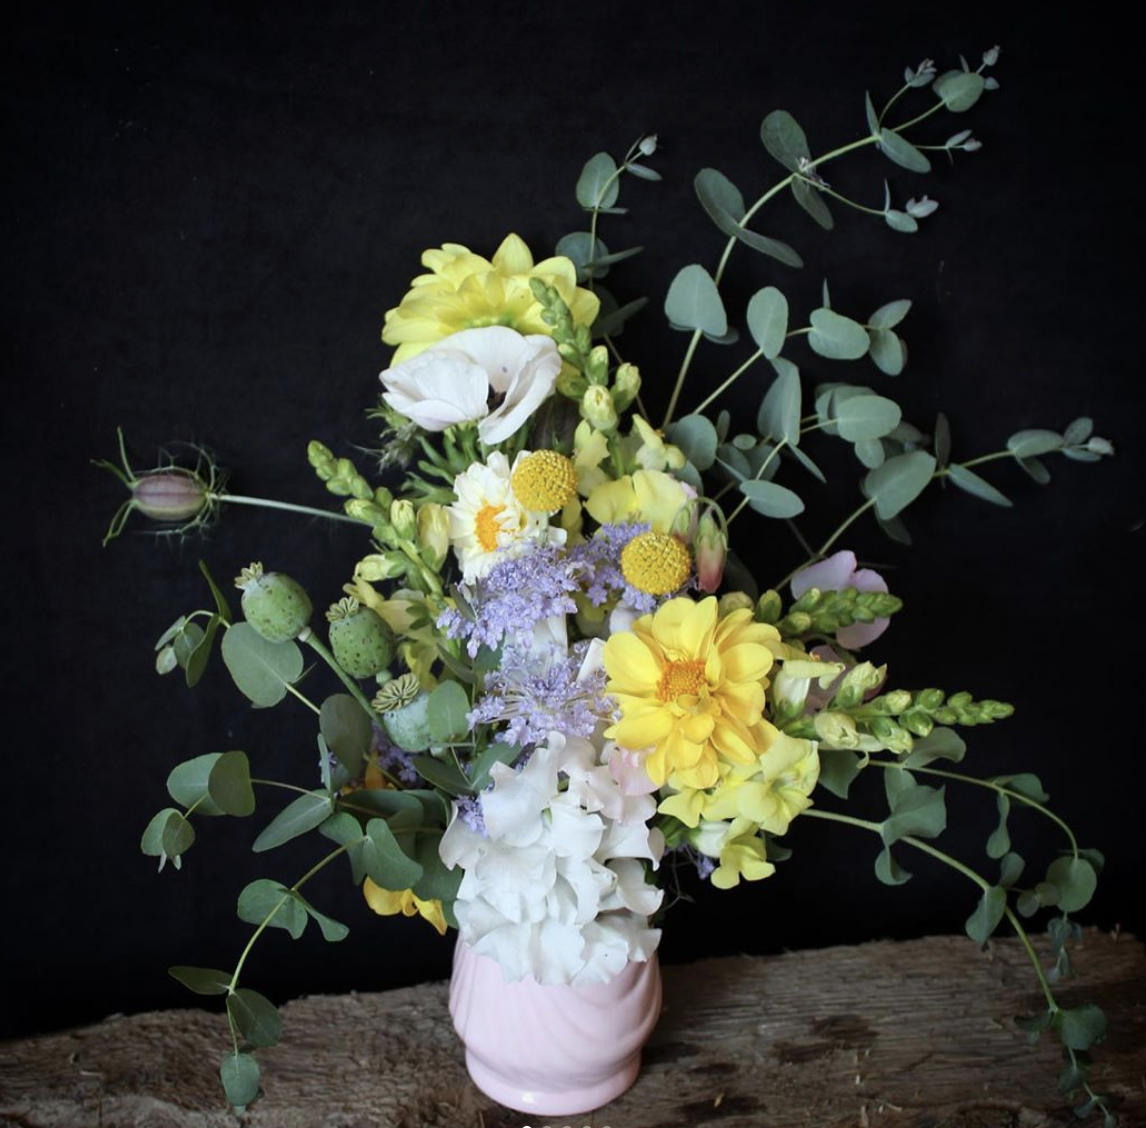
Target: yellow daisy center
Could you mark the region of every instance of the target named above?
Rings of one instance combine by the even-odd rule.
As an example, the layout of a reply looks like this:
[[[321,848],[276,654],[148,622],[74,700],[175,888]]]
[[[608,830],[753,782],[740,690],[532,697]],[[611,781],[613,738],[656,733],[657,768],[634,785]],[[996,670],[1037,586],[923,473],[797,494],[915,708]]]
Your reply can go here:
[[[475,518],[475,536],[482,549],[487,552],[494,552],[498,547],[498,539],[501,529],[498,517],[505,509],[504,505],[491,505],[487,504],[478,511]]]
[[[521,460],[513,472],[511,482],[516,497],[525,509],[535,512],[552,513],[564,507],[577,492],[577,476],[572,460],[553,450],[543,450],[531,453]]]
[[[621,555],[622,572],[627,582],[639,590],[654,595],[668,594],[681,588],[690,575],[692,560],[688,548],[676,536],[650,531],[636,535],[624,548]]]
[[[666,663],[656,688],[657,697],[663,702],[672,702],[682,695],[697,696],[702,686],[706,685],[705,672],[706,663],[702,660],[670,661]]]

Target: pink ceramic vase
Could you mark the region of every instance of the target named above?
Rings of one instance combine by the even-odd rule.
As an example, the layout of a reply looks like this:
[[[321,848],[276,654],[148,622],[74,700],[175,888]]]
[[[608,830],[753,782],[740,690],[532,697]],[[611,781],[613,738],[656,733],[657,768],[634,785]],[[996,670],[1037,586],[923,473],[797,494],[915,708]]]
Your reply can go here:
[[[557,1116],[594,1110],[629,1089],[639,1072],[641,1049],[655,1026],[661,1007],[661,977],[655,954],[649,962],[631,963],[611,982],[583,987],[541,985],[531,978],[507,983],[496,960],[476,954],[458,939],[450,988],[450,1012],[456,1029],[465,1046],[468,1073],[479,1088],[500,1103],[518,1111]]]

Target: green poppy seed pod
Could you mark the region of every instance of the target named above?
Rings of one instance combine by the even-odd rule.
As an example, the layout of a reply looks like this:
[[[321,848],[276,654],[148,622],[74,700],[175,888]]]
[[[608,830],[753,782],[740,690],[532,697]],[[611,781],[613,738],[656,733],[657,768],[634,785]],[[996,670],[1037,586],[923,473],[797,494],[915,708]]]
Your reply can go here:
[[[348,597],[331,606],[325,615],[330,622],[329,635],[331,649],[338,664],[353,677],[362,678],[374,676],[387,669],[394,657],[395,643],[393,632],[387,623],[371,609],[360,605],[356,599]]]
[[[171,522],[186,522],[203,512],[209,503],[207,485],[192,471],[176,468],[148,472],[138,478],[132,486],[135,508],[152,520]]]
[[[246,621],[266,640],[277,643],[294,640],[308,624],[313,610],[311,600],[301,585],[289,576],[277,573],[265,573],[261,563],[256,562],[243,569],[234,585],[243,592],[241,606]]]
[[[428,708],[429,694],[421,693],[402,708],[386,712],[381,716],[382,723],[390,740],[399,747],[408,752],[420,752],[428,750],[432,741],[428,718]]]

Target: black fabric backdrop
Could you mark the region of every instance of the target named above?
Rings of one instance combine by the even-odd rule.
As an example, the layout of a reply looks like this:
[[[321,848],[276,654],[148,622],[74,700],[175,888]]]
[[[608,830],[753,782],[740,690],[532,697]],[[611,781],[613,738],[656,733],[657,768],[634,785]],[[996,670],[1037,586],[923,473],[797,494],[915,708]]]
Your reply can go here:
[[[261,773],[308,781],[315,739],[305,714],[289,702],[269,714],[247,709],[218,664],[195,692],[154,674],[151,643],[177,614],[206,604],[197,559],[226,579],[253,558],[299,576],[322,603],[334,599],[363,543],[354,530],[259,511],[233,512],[207,538],[165,545],[133,532],[105,550],[99,541],[121,493],[88,459],[112,456],[119,423],[141,467],[175,439],[209,444],[241,493],[327,504],[303,454],[312,436],[344,451],[375,439],[365,414],[388,354],[378,337],[384,311],[400,299],[424,248],[453,240],[490,254],[507,231],[518,231],[540,255],[582,222],[571,191],[583,161],[601,147],[619,154],[643,131],[659,131],[662,184],[625,183],[630,216],[602,221],[608,244],[649,248],[613,275],[617,293],[654,299],[619,342],[662,407],[685,344],[659,313],[667,280],[687,261],[713,262],[722,242],[692,196],[691,177],[704,164],[722,169],[752,197],[778,175],[759,143],[759,121],[774,107],[792,110],[819,152],[862,135],[864,88],[886,98],[907,66],[930,54],[946,66],[1001,41],[1000,89],[964,118],[936,121],[934,139],[972,126],[985,148],[919,179],[870,152],[829,168],[830,182],[878,205],[885,176],[898,199],[927,192],[943,205],[914,238],[837,207],[837,231],[825,235],[787,200],[769,208],[760,225],[803,251],[802,273],[738,250],[728,276],[732,307],[769,281],[807,311],[828,276],[838,308],[862,312],[901,295],[916,302],[905,328],[912,360],[901,379],[809,359],[813,378],[872,379],[926,429],[946,410],[960,457],[998,449],[1012,430],[1093,415],[1119,457],[1096,467],[1053,461],[1054,483],[1042,489],[1005,463],[990,475],[1017,503],[1007,511],[937,489],[908,513],[915,549],[894,547],[867,521],[847,541],[883,569],[908,605],[875,651],[902,685],[934,684],[1016,702],[1014,720],[969,734],[969,762],[984,773],[1036,769],[1084,842],[1106,849],[1110,866],[1086,921],[1142,930],[1140,794],[1132,779],[1141,751],[1138,610],[1142,558],[1141,207],[1128,163],[1139,135],[1131,49],[1084,18],[1066,24],[981,4],[948,14],[909,4],[384,5],[115,5],[84,12],[45,5],[10,30],[6,68],[5,380],[7,763],[2,820],[3,979],[0,1033],[21,1034],[128,1010],[195,1002],[163,974],[169,962],[230,967],[249,931],[233,916],[236,893],[257,875],[294,880],[316,855],[307,840],[268,857],[249,853],[253,821],[204,821],[182,872],[157,873],[137,845],[173,764],[203,752],[245,748]],[[805,821],[788,838],[796,854],[771,881],[725,894],[688,886],[700,904],[672,910],[662,951],[667,959],[959,931],[976,895],[962,879],[912,857],[913,883],[889,891],[870,873],[876,846],[862,833]],[[279,1000],[304,992],[377,989],[447,974],[451,944],[420,923],[376,919],[341,872],[311,889],[312,900],[353,928],[342,945],[268,935],[250,962],[249,982]],[[993,873],[981,847],[995,816],[990,794],[951,792],[952,847]],[[799,558],[783,526],[743,521],[736,534],[761,580],[780,578]],[[829,491],[809,489],[808,534],[820,541],[858,501],[856,466],[838,461]],[[692,403],[727,374],[746,350],[701,349]],[[1050,825],[1019,813],[1018,840],[1045,861],[1063,844]],[[729,406],[753,412],[759,387],[730,396]]]

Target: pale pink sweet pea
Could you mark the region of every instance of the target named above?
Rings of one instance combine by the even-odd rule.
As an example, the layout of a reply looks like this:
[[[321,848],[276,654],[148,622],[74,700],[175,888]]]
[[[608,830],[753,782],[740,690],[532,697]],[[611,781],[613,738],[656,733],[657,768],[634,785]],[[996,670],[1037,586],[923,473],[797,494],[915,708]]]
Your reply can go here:
[[[849,550],[844,550],[797,573],[792,579],[790,585],[792,596],[797,599],[813,588],[823,591],[841,591],[852,587],[860,592],[887,592],[888,588],[885,580],[874,570],[857,568],[856,556]],[[870,644],[882,635],[889,625],[889,618],[876,618],[871,624],[857,622],[837,630],[836,640],[848,650],[855,650]]]
[[[481,440],[492,445],[513,436],[553,391],[562,361],[551,338],[538,334],[526,336],[504,326],[491,326],[457,332],[409,360],[381,372],[385,403],[426,430],[437,432],[459,423],[476,422]],[[492,412],[489,407],[491,393],[501,400]]]
[[[627,750],[613,744],[612,750],[608,752],[608,769],[613,778],[619,784],[622,796],[638,796],[650,794],[657,790],[658,786],[651,781],[644,768],[644,762],[651,749],[637,750]]]

